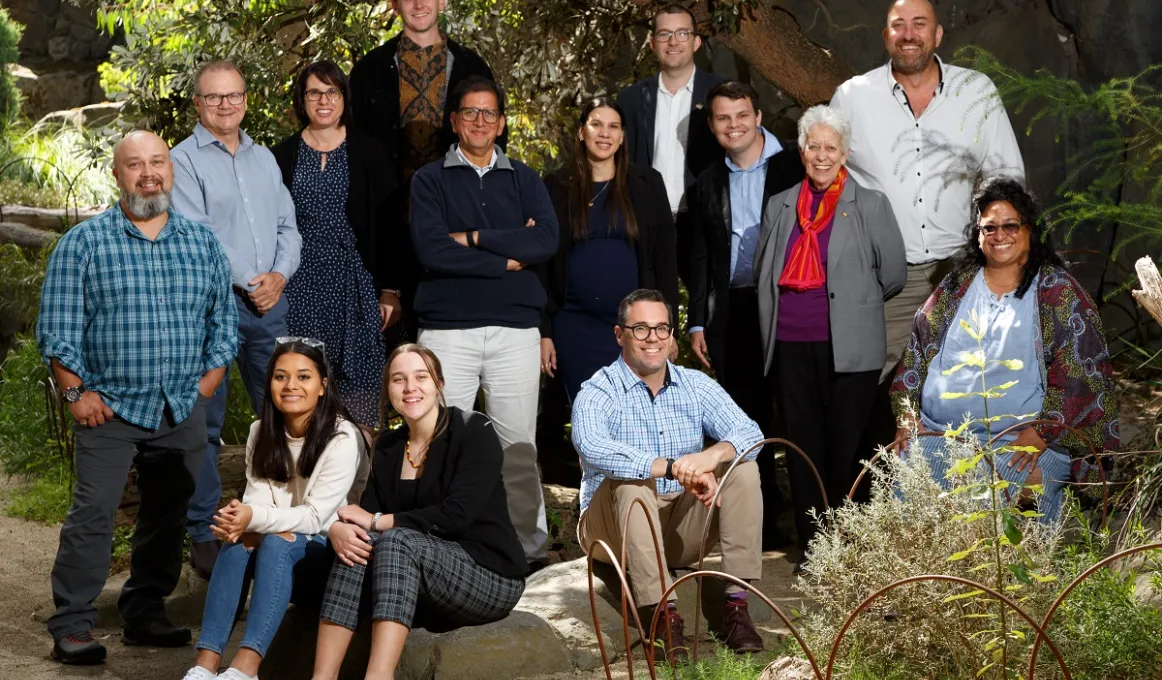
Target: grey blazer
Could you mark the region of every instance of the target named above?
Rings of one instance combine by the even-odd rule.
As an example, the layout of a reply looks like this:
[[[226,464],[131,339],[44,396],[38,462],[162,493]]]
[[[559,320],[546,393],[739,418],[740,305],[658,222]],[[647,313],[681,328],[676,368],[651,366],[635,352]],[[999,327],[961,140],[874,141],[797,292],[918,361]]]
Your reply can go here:
[[[862,187],[849,175],[838,204],[827,250],[826,284],[830,300],[829,315],[835,372],[882,371],[886,356],[884,302],[901,291],[907,282],[907,267],[904,243],[891,206],[884,193]],[[755,257],[761,335],[764,349],[764,372],[769,373],[774,360],[776,326],[780,291],[777,284],[784,266],[788,242],[797,222],[796,205],[800,183],[770,198],[762,224]]]

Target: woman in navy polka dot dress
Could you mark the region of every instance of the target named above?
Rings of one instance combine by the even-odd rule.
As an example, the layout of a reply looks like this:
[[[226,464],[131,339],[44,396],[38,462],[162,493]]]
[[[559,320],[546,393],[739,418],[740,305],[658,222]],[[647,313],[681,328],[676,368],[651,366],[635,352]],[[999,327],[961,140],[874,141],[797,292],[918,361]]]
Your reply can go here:
[[[287,323],[291,335],[320,339],[336,380],[340,397],[355,420],[364,427],[375,428],[379,421],[379,403],[386,355],[382,331],[399,319],[399,305],[379,304],[377,263],[386,262],[378,221],[387,215],[380,201],[394,189],[393,175],[378,143],[351,127],[347,78],[334,63],[323,61],[309,65],[297,79],[294,94],[295,110],[303,129],[272,149],[295,202],[297,226],[303,240],[301,266],[285,287],[289,308]]]

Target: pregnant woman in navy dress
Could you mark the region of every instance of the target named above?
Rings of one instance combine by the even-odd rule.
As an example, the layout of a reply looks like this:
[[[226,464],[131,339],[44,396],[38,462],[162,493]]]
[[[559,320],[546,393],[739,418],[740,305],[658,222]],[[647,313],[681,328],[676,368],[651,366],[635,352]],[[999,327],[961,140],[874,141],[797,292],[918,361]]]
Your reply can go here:
[[[559,370],[570,405],[583,383],[599,368],[614,362],[621,351],[612,332],[621,298],[637,288],[659,289],[677,314],[678,286],[675,230],[662,177],[655,169],[630,164],[624,144],[623,117],[620,107],[610,98],[599,97],[588,102],[582,109],[575,144],[574,167],[545,179],[561,227],[559,249],[554,258],[539,268],[549,298],[541,328],[542,370],[552,378]]]
[[[383,269],[388,259],[379,222],[387,216],[382,199],[391,193],[395,176],[378,143],[350,126],[349,91],[346,77],[336,64],[324,60],[308,66],[296,80],[294,95],[295,110],[303,129],[272,149],[295,203],[297,223],[303,241],[301,266],[285,288],[289,304],[288,325],[290,334],[320,340],[335,377],[341,401],[360,426],[373,430],[379,422],[379,400],[386,354],[381,330],[398,321],[399,305],[381,304],[377,291],[392,288]]]

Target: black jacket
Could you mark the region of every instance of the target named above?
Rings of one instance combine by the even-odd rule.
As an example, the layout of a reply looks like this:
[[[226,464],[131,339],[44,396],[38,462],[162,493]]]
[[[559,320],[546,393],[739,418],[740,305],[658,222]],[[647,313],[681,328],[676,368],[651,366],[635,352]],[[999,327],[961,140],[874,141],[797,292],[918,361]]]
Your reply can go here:
[[[731,238],[729,169],[723,161],[702,172],[687,194],[691,240],[688,322],[689,327],[704,326],[708,351],[718,363],[725,359],[725,339],[729,301]],[[779,210],[781,206],[771,207],[770,198],[803,180],[805,171],[795,144],[783,144],[784,149],[768,160],[762,203],[762,217],[770,210]]]
[[[375,281],[377,297],[380,289],[399,289],[404,283],[398,279],[398,268],[393,266],[393,260],[399,260],[398,241],[393,242],[391,234],[398,230],[387,200],[395,188],[397,179],[393,166],[376,140],[353,128],[347,129],[347,149],[349,164],[349,186],[346,204],[346,213],[355,233],[356,245],[365,266]],[[288,190],[293,190],[293,180],[299,152],[300,133],[296,133],[273,147],[272,151],[281,170],[283,181]],[[409,251],[403,254],[409,260],[415,259]]]
[[[359,505],[367,511],[394,515],[394,526],[408,528],[459,544],[480,565],[507,578],[523,578],[528,570],[523,550],[510,519],[501,472],[503,452],[492,422],[482,414],[448,407],[448,430],[430,446],[418,485],[416,510],[401,511],[398,500],[397,486],[405,459],[405,448],[409,433],[407,426],[383,434],[376,443],[370,478]]]
[[[625,136],[631,162],[652,168],[654,153],[655,119],[657,110],[657,97],[660,76],[656,74],[623,89],[618,93],[617,100],[625,115]],[[708,127],[709,109],[706,105],[706,98],[712,88],[724,80],[711,72],[695,69],[687,143],[686,163],[692,177],[696,178],[707,168],[724,158],[724,152]]]
[[[678,307],[678,283],[675,229],[670,212],[667,194],[661,175],[652,168],[631,163],[627,175],[629,193],[638,225],[638,241],[635,247],[639,274],[639,287],[660,290],[675,312]],[[546,177],[545,182],[556,213],[559,227],[559,247],[552,259],[536,268],[549,297],[541,325],[541,337],[553,338],[551,317],[564,306],[567,291],[569,255],[573,244],[573,224],[569,202],[578,200],[575,187],[568,182],[568,171]]]
[[[395,57],[401,37],[397,36],[371,51],[356,63],[351,72],[350,81],[352,114],[356,126],[379,141],[398,172],[398,161],[400,149],[400,79]],[[452,129],[450,115],[459,105],[452,96],[459,84],[469,76],[478,75],[493,81],[493,74],[487,63],[476,53],[448,38],[446,45],[451,57],[451,70],[447,79],[443,130],[438,148],[441,153],[458,140]],[[496,142],[504,149],[506,137],[502,135]]]

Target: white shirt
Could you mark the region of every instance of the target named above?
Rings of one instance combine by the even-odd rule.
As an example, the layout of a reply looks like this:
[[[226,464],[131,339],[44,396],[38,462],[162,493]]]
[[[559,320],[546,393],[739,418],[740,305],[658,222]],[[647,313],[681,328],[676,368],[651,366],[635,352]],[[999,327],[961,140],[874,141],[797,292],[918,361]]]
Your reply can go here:
[[[256,477],[250,467],[260,423],[256,421],[251,427],[246,449],[247,483],[242,502],[251,506],[254,513],[246,531],[264,534],[287,532],[306,534],[326,534],[329,527],[338,519],[337,510],[341,505],[358,503],[370,471],[370,462],[364,451],[364,437],[356,425],[344,420],[338,426],[339,431],[324,448],[309,478],[304,479],[295,474],[286,484]],[[288,447],[295,466],[305,439],[288,437]]]
[[[919,264],[948,258],[964,245],[973,183],[981,176],[1007,175],[1023,181],[1025,171],[1020,149],[1003,105],[990,78],[979,72],[938,62],[942,70],[942,84],[919,119],[913,115],[902,86],[895,79],[888,64],[846,81],[835,93],[830,105],[844,111],[852,120],[851,148],[847,166],[852,177],[863,187],[879,190],[889,197],[904,239],[908,264]]]
[[[666,187],[672,213],[676,215],[684,205],[687,184],[686,151],[693,94],[694,73],[693,69],[688,82],[673,95],[663,86],[663,79],[660,73],[656,108],[652,167],[661,174]]]
[[[494,148],[493,153],[488,163],[483,167],[478,167],[469,160],[461,150],[458,143],[456,146],[456,152],[460,160],[475,170],[480,178],[481,178],[490,171],[494,169],[498,155],[498,147],[494,143]]]

